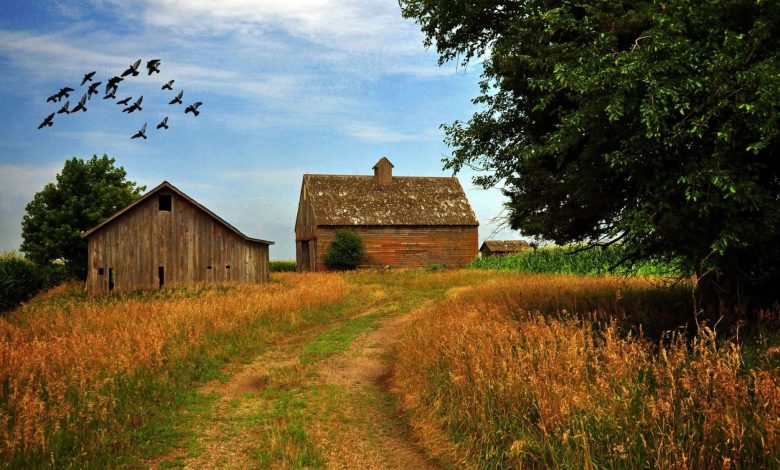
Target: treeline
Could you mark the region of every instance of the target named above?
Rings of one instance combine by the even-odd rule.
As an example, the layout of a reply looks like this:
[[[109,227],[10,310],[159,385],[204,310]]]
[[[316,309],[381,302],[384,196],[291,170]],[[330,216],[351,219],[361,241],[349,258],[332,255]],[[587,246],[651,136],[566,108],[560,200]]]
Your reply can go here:
[[[67,279],[68,275],[67,271],[63,265],[54,264],[44,265],[37,264],[14,252],[0,252],[0,313],[8,311],[42,291],[60,283]]]

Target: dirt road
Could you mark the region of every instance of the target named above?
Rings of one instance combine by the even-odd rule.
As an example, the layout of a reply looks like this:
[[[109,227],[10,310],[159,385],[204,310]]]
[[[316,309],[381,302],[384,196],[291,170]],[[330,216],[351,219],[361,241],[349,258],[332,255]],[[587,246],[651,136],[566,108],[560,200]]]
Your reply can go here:
[[[319,331],[297,332],[245,365],[235,365],[226,371],[227,380],[206,384],[200,392],[209,399],[209,404],[194,421],[192,437],[170,455],[153,462],[154,467],[215,468],[288,468],[315,467],[350,469],[417,469],[438,468],[420,450],[408,433],[385,386],[390,370],[390,352],[404,325],[420,312],[392,305],[364,310],[346,322]]]

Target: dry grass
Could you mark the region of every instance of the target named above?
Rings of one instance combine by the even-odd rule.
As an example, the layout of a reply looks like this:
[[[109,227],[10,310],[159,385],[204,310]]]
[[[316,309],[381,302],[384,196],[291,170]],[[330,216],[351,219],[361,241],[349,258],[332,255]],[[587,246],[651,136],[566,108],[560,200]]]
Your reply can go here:
[[[228,286],[191,288],[92,300],[62,292],[51,293],[16,311],[8,318],[0,318],[0,462],[17,465],[32,462],[79,462],[82,455],[120,447],[124,439],[118,436],[138,426],[145,400],[151,409],[164,399],[172,384],[198,377],[194,370],[212,361],[228,357],[251,345],[259,345],[258,336],[293,330],[305,319],[307,311],[342,300],[349,292],[346,283],[338,276],[275,274],[275,283],[264,285],[233,284]]]
[[[537,275],[515,275],[463,290],[451,299],[432,308],[424,319],[410,326],[399,344],[392,385],[419,436],[431,452],[458,467],[503,468],[527,467],[538,468],[777,468],[780,464],[780,374],[767,357],[752,360],[756,365],[747,368],[742,347],[736,343],[717,341],[709,329],[692,340],[673,333],[660,343],[627,333],[623,322],[645,323],[662,312],[659,308],[685,291],[658,291],[645,280]],[[664,301],[652,300],[658,294]]]

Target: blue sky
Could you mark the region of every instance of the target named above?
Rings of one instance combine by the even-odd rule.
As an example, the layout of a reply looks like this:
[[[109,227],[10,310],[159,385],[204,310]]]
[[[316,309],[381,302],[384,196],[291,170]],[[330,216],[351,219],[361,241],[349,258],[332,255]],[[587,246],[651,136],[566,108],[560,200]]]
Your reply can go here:
[[[166,179],[252,237],[275,240],[271,259],[294,258],[294,220],[303,173],[369,174],[374,163],[385,154],[395,165],[395,175],[451,176],[442,170],[441,158],[450,154],[438,125],[468,118],[476,110],[469,100],[478,93],[479,64],[463,69],[451,63],[439,68],[435,51],[424,49],[418,25],[401,17],[397,0],[176,0],[142,1],[91,0],[35,2],[0,1],[0,244],[0,250],[17,249],[21,241],[20,224],[26,202],[46,183],[53,180],[67,158],[107,154],[128,171],[128,178],[151,188]],[[104,82],[138,59],[161,58],[161,74],[150,77],[145,73],[121,83],[117,97],[144,95],[143,111],[127,115],[112,101],[93,96],[86,113],[55,116],[54,127],[37,130],[38,123],[60,107],[45,100],[65,85],[77,89],[69,98],[73,107],[85,90],[78,86],[84,73],[97,70],[95,79]],[[473,188],[468,173],[458,175],[480,221],[480,242],[497,228],[493,219],[501,213],[503,198],[498,191]],[[166,104],[182,88],[185,104],[204,101],[199,118],[184,114],[184,107]],[[148,141],[129,139],[146,122]],[[159,132],[153,128],[167,114],[171,129]],[[173,78],[175,93],[160,90],[162,84]],[[517,233],[503,231],[497,238],[517,238]]]

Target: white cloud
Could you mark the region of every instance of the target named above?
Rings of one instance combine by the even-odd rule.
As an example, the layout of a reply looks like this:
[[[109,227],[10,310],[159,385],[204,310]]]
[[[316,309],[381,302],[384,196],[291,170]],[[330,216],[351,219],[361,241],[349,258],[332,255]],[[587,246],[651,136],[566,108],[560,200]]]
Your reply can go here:
[[[266,186],[272,185],[285,186],[289,186],[290,184],[300,182],[302,176],[307,170],[295,168],[294,169],[274,170],[224,171],[217,174],[216,176],[222,179]]]
[[[365,141],[376,142],[394,142],[413,141],[436,140],[442,138],[434,132],[412,133],[406,133],[388,129],[369,123],[350,123],[344,129],[346,134],[360,139]]]

